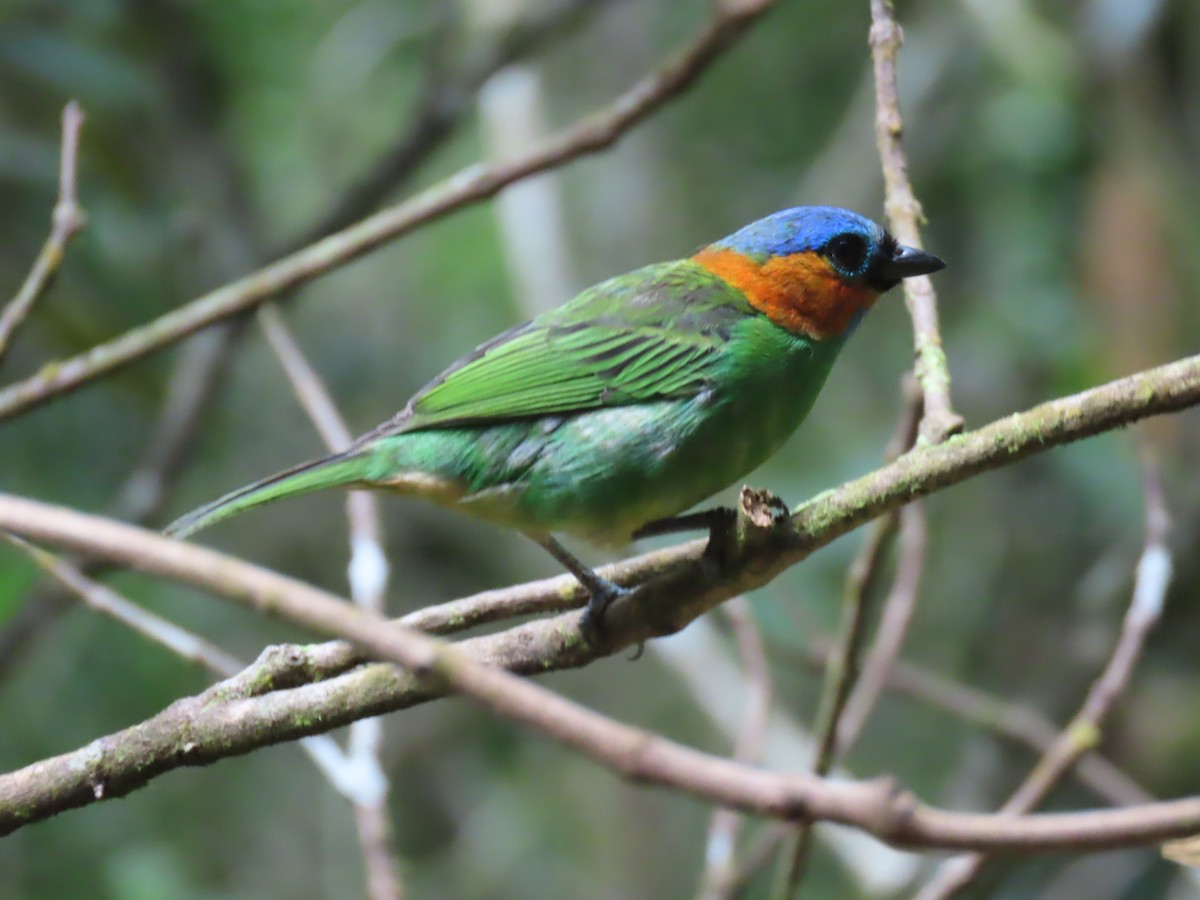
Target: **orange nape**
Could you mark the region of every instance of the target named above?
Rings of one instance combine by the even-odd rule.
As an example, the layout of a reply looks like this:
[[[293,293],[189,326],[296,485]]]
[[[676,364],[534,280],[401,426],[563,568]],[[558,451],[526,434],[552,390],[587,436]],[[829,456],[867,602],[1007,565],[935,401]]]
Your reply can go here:
[[[735,250],[709,247],[696,254],[693,260],[742,291],[750,303],[777,325],[794,334],[820,340],[842,335],[858,317],[875,303],[880,294],[868,286],[849,282],[816,252],[808,251],[785,256],[770,257],[763,264]]]

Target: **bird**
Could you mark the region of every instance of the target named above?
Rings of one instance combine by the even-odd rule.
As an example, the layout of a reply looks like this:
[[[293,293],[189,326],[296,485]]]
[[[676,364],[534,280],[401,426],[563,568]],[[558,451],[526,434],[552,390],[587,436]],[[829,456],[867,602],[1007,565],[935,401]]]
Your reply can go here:
[[[165,533],[180,538],[264,503],[332,487],[379,489],[412,495],[524,533],[547,550],[578,579],[590,596],[580,624],[588,634],[598,634],[608,605],[628,592],[576,559],[553,535],[568,534],[617,548],[641,536],[715,526],[720,510],[680,515],[748,474],[776,452],[800,425],[814,403],[841,349],[878,298],[905,278],[933,273],[946,266],[938,256],[900,243],[876,222],[843,208],[805,205],[774,212],[680,260],[649,265],[591,286],[564,304],[491,338],[453,363],[414,395],[397,415],[355,440],[346,450],[305,462],[224,495],[169,524]]]

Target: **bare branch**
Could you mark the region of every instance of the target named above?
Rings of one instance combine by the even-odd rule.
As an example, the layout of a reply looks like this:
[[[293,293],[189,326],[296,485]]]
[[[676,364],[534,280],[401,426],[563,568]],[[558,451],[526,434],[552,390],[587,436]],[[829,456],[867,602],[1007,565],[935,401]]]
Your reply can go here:
[[[1018,815],[1035,808],[1080,758],[1099,743],[1104,725],[1115,704],[1127,688],[1149,632],[1159,620],[1172,573],[1169,539],[1170,522],[1158,468],[1147,450],[1143,453],[1143,478],[1145,505],[1145,544],[1138,566],[1131,600],[1119,636],[1107,665],[1090,689],[1079,711],[1069,725],[1064,728],[1020,786],[1000,809],[1000,815]],[[985,856],[977,854],[945,862],[918,896],[921,900],[937,900],[954,896],[974,880],[985,861]]]
[[[246,668],[245,664],[210,642],[143,608],[109,588],[87,577],[80,568],[9,533],[3,533],[5,538],[30,556],[34,562],[93,610],[121,622],[151,641],[186,660],[200,664],[219,677],[231,678]],[[327,735],[320,734],[301,738],[299,746],[336,788],[344,793],[354,793],[353,788],[364,780],[359,767],[349,761],[334,740]]]
[[[938,709],[1007,740],[1043,755],[1059,735],[1054,723],[1036,710],[992,695],[910,662],[898,660],[887,674],[886,688]],[[1154,798],[1113,763],[1093,750],[1080,760],[1073,773],[1081,784],[1112,805],[1130,805],[1148,802]],[[801,662],[823,672],[832,651],[810,647]]]
[[[11,534],[3,533],[6,539],[24,552],[41,568],[93,610],[119,622],[184,659],[203,666],[218,677],[229,678],[245,668],[244,664],[215,645],[168,620],[144,609],[111,589],[87,577],[78,567]]]
[[[847,573],[843,593],[841,618],[836,646],[828,656],[815,725],[816,748],[810,769],[818,776],[827,776],[835,764],[838,722],[858,674],[858,662],[866,632],[868,598],[874,591],[885,553],[896,531],[897,517],[889,513],[875,521]],[[777,883],[773,896],[786,898],[794,895],[804,875],[812,839],[812,821],[804,821],[798,827],[790,848],[789,860],[781,882]]]
[[[52,282],[64,258],[67,246],[71,240],[86,224],[86,218],[78,202],[76,185],[80,136],[85,117],[79,102],[72,100],[64,108],[62,115],[62,132],[58,198],[52,214],[52,229],[29,274],[12,300],[0,313],[0,360],[2,360],[13,335]]]
[[[907,174],[907,162],[902,145],[903,120],[900,113],[895,61],[902,41],[902,31],[895,19],[892,0],[870,0],[872,22],[870,40],[874,69],[876,97],[876,133],[885,184],[885,210],[890,227],[901,243],[919,248],[923,246],[919,227],[923,214]],[[924,396],[924,416],[921,427],[921,438],[936,444],[962,430],[963,420],[952,408],[950,397],[950,377],[939,331],[936,297],[932,282],[927,275],[904,280],[905,299],[913,325],[918,377]]]
[[[772,688],[769,668],[762,639],[748,601],[743,597],[736,597],[721,607],[732,628],[743,670],[746,695],[742,723],[735,745],[733,759],[741,763],[754,764],[760,761],[769,721]],[[698,897],[708,900],[730,897],[732,884],[738,873],[736,849],[742,817],[731,809],[716,809],[711,817],[706,840],[705,863]]]
[[[385,801],[373,804],[354,804],[355,821],[366,874],[366,896],[372,900],[402,900],[405,893],[399,874],[398,863],[393,848],[395,844],[392,824]]]
[[[815,727],[817,745],[812,765],[815,775],[828,775],[839,757],[839,724],[845,705],[858,678],[858,661],[866,631],[869,598],[896,533],[899,520],[898,512],[889,512],[877,521],[848,569],[844,585],[841,622],[838,646],[828,655]],[[901,410],[894,431],[885,450],[885,460],[891,462],[912,447],[915,441],[923,407],[919,386],[911,373],[901,379]],[[787,896],[795,893],[802,878],[811,843],[811,823],[800,824],[791,847],[790,861],[776,886],[776,895]]]
[[[923,506],[917,501],[901,510],[898,546],[899,560],[892,586],[884,602],[875,640],[863,663],[859,679],[845,704],[844,712],[837,728],[837,757],[844,757],[856,742],[887,681],[889,673],[900,653],[915,607],[925,563],[926,528]]]
[[[236,281],[227,284],[170,313],[73,358],[44,368],[33,376],[0,391],[0,421],[118,369],[217,322],[256,307],[274,295],[318,277],[418,227],[465,206],[485,200],[512,183],[606,148],[661,106],[687,89],[754,21],[771,7],[775,0],[725,0],[717,5],[712,19],[687,48],[631,88],[606,109],[588,117],[520,159],[490,167],[475,164],[405,202],[389,208]]]
[[[445,46],[453,19],[453,4],[444,4],[426,63],[420,99],[403,135],[399,135],[388,150],[339,197],[327,213],[306,233],[299,246],[310,243],[363,217],[419,169],[422,163],[452,134],[464,115],[472,109],[472,99],[493,74],[538,52],[546,43],[571,31],[612,0],[556,0],[552,3],[538,4],[527,15],[511,23],[456,67],[445,60]]]
[[[3,533],[6,539],[25,552],[44,570],[93,610],[121,622],[153,642],[186,660],[200,664],[219,677],[230,678],[247,668],[245,664],[210,642],[143,608],[109,588],[87,577],[80,568],[9,533]],[[353,778],[347,775],[349,767],[344,754],[333,739],[325,735],[314,735],[300,739],[300,746],[336,788],[345,792],[344,785]]]
[[[386,805],[390,786],[379,757],[384,733],[377,717],[355,720],[350,729],[347,752],[330,753],[337,765],[328,769],[351,777],[334,779],[334,784],[353,802],[357,832],[367,872],[368,895],[373,900],[390,900],[404,896],[399,876],[399,864],[391,840],[392,830]],[[293,387],[296,396],[331,452],[345,450],[353,438],[326,386],[291,335],[276,304],[270,303],[260,307],[256,317]],[[375,613],[383,613],[389,566],[383,547],[382,525],[377,494],[364,491],[349,491],[346,503],[350,548],[348,574],[351,598],[360,607]]]

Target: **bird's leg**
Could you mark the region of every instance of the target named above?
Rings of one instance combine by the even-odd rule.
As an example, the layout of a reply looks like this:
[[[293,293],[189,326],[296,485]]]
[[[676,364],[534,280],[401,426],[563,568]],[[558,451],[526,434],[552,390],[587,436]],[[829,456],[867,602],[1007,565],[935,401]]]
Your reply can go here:
[[[589,592],[589,600],[580,621],[580,627],[586,636],[593,637],[599,634],[602,629],[603,616],[608,606],[615,600],[632,592],[602,577],[583,563],[552,537],[548,535],[531,534],[527,535],[548,552],[573,575]]]

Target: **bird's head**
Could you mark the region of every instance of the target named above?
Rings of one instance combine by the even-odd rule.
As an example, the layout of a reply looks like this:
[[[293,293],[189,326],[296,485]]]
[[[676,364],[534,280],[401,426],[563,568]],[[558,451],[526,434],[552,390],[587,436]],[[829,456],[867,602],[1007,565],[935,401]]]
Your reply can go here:
[[[778,325],[801,336],[819,340],[841,336],[851,330],[882,293],[895,286],[903,278],[936,272],[946,265],[940,258],[915,248],[903,246],[875,222],[847,210],[830,207],[796,207],[765,217],[702,249],[693,260],[741,290],[752,305]]]

